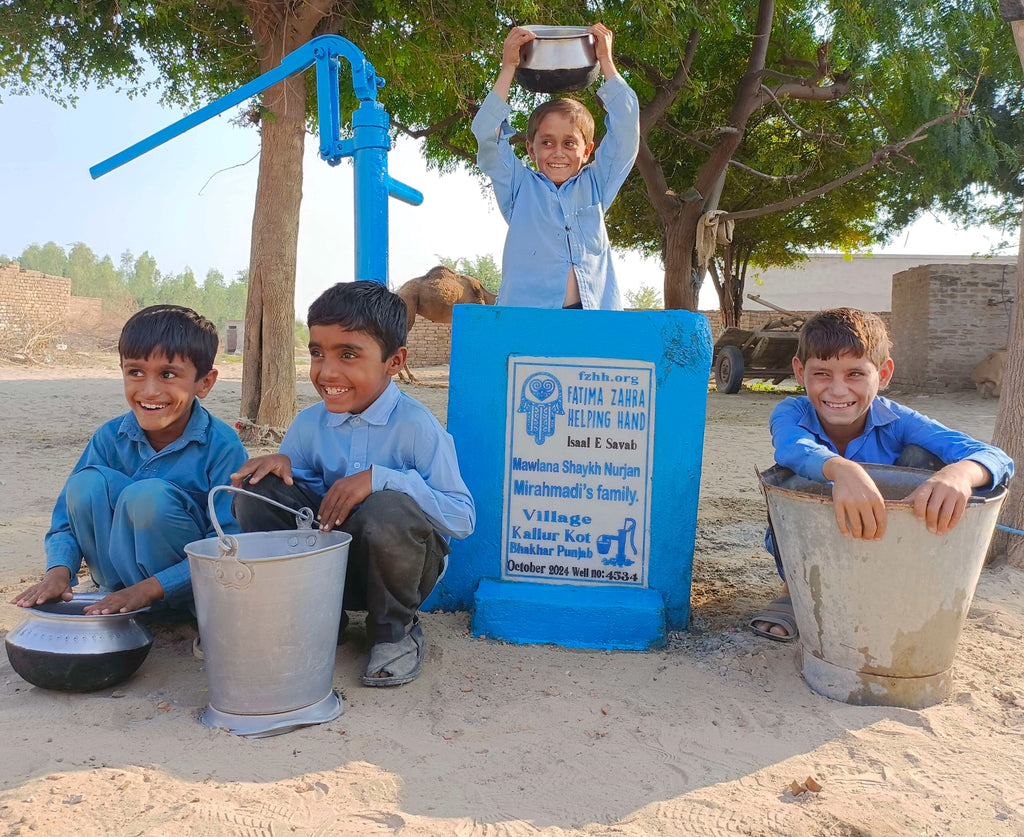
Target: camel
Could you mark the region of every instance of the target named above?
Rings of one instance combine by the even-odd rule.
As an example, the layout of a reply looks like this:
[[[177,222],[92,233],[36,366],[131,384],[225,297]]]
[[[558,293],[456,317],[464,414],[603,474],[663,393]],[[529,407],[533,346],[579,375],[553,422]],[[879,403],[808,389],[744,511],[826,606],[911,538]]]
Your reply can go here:
[[[431,268],[424,276],[413,278],[401,286],[396,292],[406,302],[408,329],[412,329],[417,315],[438,323],[452,323],[452,307],[457,304],[495,304],[496,296],[488,290],[474,277],[456,273],[443,265]],[[419,383],[407,364],[399,371],[399,380],[405,380],[404,374],[411,383]]]
[[[1001,388],[1005,371],[1007,352],[1006,348],[991,351],[972,371],[971,378],[980,394],[985,398],[999,398],[1001,394]]]

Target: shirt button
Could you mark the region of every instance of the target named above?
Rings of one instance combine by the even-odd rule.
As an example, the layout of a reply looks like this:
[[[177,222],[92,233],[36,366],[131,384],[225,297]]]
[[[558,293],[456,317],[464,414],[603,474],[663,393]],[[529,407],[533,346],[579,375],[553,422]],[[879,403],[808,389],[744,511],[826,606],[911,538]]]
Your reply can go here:
[[[353,465],[353,467],[357,468],[361,467],[361,463],[359,462],[354,462]]]

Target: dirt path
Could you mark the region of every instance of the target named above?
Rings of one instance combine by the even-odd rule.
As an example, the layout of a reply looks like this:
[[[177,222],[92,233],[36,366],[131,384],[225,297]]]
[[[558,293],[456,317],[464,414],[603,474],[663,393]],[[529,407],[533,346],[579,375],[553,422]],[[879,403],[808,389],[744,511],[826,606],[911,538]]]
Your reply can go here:
[[[744,629],[749,613],[777,590],[774,566],[760,546],[765,512],[753,471],[772,462],[766,422],[779,394],[747,392],[734,396],[710,395],[693,589],[693,626],[658,653],[601,653],[480,641],[469,635],[466,613],[425,614],[429,650],[423,676],[400,690],[375,691],[357,684],[366,644],[358,629],[339,647],[335,680],[346,700],[346,713],[332,723],[254,742],[204,728],[196,719],[208,700],[203,664],[191,655],[192,626],[164,627],[137,676],[115,688],[81,696],[47,692],[27,685],[0,658],[0,833],[58,835],[624,835],[1024,835],[1024,656],[1024,571],[1007,568],[985,569],[957,656],[953,698],[925,711],[853,707],[812,694],[799,675],[799,647],[760,640]],[[42,539],[54,498],[95,426],[124,409],[116,365],[100,368],[0,370],[0,595],[5,601],[42,573]],[[949,424],[989,438],[997,404],[968,394],[903,400]],[[231,422],[238,413],[240,367],[225,368],[206,404]],[[416,371],[440,386],[410,388],[444,420],[444,370]],[[786,787],[812,774],[823,785],[821,792],[793,797]],[[25,615],[10,605],[0,606],[0,631],[7,632]],[[316,397],[306,382],[299,387],[302,407]]]

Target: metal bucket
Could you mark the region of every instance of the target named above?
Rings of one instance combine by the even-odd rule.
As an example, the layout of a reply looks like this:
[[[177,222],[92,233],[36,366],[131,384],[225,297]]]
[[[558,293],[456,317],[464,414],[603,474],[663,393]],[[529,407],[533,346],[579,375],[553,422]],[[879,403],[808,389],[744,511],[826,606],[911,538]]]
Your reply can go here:
[[[245,494],[286,509],[278,503],[240,489],[220,485],[209,493],[209,509],[219,537],[192,542],[186,546],[210,693],[210,706],[217,721],[223,716],[286,716],[273,720],[278,732],[304,724],[287,722],[289,717],[320,703],[312,723],[323,723],[323,702],[333,697],[333,676],[350,537],[345,532],[312,530],[313,512],[307,508],[296,512],[298,530],[225,535],[217,522],[212,504],[216,491],[225,490]],[[241,734],[259,734],[260,722],[244,725]],[[333,718],[341,713],[339,700]]]
[[[952,686],[951,666],[1006,491],[1004,485],[972,497],[959,524],[945,535],[933,535],[914,514],[912,504],[900,502],[933,472],[896,466],[864,465],[886,501],[887,525],[882,541],[867,541],[842,536],[836,523],[830,485],[803,479],[779,465],[759,474],[789,588],[802,645],[804,678],[813,690],[828,697],[853,704],[923,708],[945,700]]]

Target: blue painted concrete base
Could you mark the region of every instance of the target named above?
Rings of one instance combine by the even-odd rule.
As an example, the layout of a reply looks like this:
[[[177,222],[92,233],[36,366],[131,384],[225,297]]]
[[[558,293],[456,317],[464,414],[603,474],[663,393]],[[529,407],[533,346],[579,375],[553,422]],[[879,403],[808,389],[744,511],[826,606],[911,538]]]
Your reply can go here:
[[[502,580],[481,579],[474,596],[473,634],[519,644],[550,644],[578,648],[645,651],[663,647],[666,642],[666,622],[663,598],[658,591],[647,588],[608,586],[582,589],[574,585]]]

